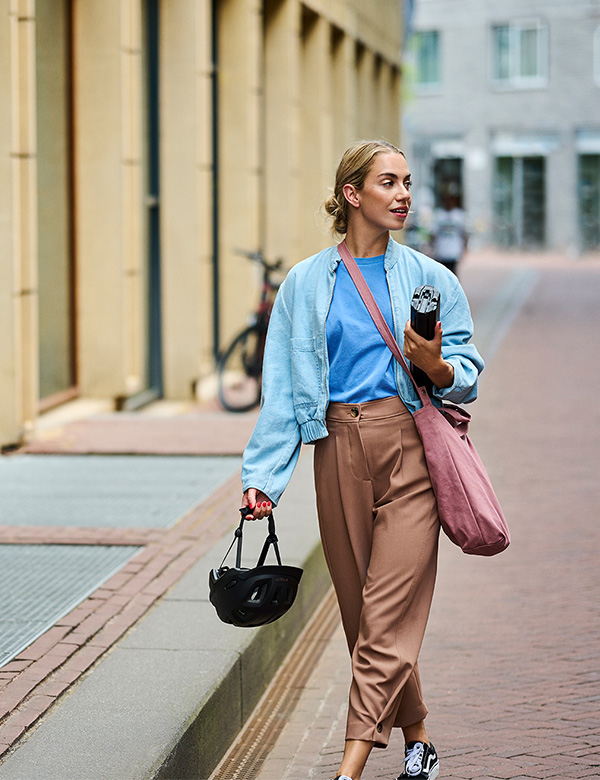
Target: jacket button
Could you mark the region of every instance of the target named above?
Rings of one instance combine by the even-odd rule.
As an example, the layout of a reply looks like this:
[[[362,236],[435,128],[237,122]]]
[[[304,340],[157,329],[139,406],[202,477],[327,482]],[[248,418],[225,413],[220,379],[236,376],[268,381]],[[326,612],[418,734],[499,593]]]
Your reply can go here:
[[[383,728],[381,723],[378,723],[376,729],[378,733],[381,733]]]
[[[352,407],[350,411],[350,413],[351,417],[355,418],[358,417],[359,413],[359,412],[358,408],[354,407]]]

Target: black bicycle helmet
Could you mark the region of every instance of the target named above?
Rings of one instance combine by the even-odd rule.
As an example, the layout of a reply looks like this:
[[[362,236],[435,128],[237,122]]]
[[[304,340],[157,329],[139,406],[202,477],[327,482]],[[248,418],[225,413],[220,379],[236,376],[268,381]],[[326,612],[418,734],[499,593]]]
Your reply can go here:
[[[222,621],[240,627],[255,627],[274,622],[288,611],[294,602],[303,570],[296,567],[282,565],[275,530],[274,518],[272,514],[268,517],[268,534],[256,566],[252,568],[242,568],[241,564],[243,525],[248,509],[243,507],[241,522],[235,532],[233,540],[219,568],[210,570],[209,579],[210,600]],[[237,539],[236,566],[232,568],[222,565]],[[277,565],[263,565],[270,546],[273,546],[277,560]]]

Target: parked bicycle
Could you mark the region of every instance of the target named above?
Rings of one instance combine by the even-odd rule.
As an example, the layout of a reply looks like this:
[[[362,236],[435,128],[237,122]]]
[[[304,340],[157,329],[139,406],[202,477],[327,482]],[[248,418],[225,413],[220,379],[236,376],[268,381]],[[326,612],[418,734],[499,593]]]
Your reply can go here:
[[[242,412],[250,410],[259,404],[261,397],[262,375],[262,366],[267,329],[276,293],[281,283],[272,280],[272,274],[282,269],[282,258],[271,264],[266,261],[261,251],[250,252],[239,250],[239,253],[262,266],[263,272],[261,296],[257,310],[252,316],[250,324],[234,337],[231,343],[221,354],[217,364],[218,398],[224,409],[233,412]]]

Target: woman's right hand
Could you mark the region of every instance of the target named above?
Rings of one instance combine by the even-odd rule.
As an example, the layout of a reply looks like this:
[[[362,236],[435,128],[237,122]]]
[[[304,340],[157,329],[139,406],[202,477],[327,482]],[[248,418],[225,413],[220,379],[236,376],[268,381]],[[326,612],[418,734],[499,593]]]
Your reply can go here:
[[[252,510],[251,514],[246,515],[246,520],[251,520],[262,519],[269,516],[272,511],[272,504],[268,496],[261,491],[254,488],[250,488],[243,493],[242,503],[242,507],[248,507]]]

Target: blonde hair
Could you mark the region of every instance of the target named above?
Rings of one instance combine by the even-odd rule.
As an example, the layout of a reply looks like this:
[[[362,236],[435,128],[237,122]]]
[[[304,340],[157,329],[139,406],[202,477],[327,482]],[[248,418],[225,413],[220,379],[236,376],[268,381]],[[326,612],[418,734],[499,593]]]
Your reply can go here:
[[[346,184],[351,184],[358,190],[362,189],[366,178],[372,166],[374,158],[377,154],[393,152],[405,156],[401,150],[387,141],[372,140],[358,142],[347,149],[342,156],[337,168],[333,193],[325,201],[323,205],[324,210],[333,219],[332,232],[339,234],[345,234],[348,228],[349,216],[349,204],[344,195],[343,188]]]

